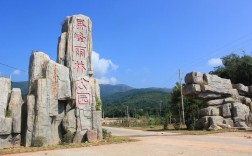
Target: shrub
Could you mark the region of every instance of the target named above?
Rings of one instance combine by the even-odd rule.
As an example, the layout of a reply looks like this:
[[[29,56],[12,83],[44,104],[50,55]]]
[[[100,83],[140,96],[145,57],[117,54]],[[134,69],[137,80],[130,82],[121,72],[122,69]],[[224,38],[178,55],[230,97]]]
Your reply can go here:
[[[97,95],[96,97],[96,109],[97,111],[101,111],[102,105],[102,103],[99,97]]]
[[[111,137],[112,136],[111,132],[110,132],[106,129],[102,129],[103,139],[106,139]]]
[[[72,143],[73,141],[74,136],[73,133],[72,134],[69,130],[63,137],[63,142],[66,143]]]
[[[12,111],[10,110],[6,110],[5,113],[5,117],[11,117],[12,115]]]
[[[33,140],[32,145],[34,147],[40,147],[45,146],[43,145],[47,142],[45,137],[39,136],[37,137]]]
[[[180,123],[175,123],[177,122],[173,123],[174,129],[176,130],[180,130]]]

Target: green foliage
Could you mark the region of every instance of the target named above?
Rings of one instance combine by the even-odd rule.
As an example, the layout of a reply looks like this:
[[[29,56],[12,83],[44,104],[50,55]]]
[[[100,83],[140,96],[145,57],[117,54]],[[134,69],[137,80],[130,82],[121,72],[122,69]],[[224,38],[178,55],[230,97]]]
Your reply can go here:
[[[163,129],[166,130],[168,129],[169,120],[170,114],[167,113],[162,119],[162,121]]]
[[[63,142],[66,143],[72,143],[73,141],[74,136],[73,133],[72,134],[69,130],[63,137]]]
[[[194,118],[198,118],[198,113],[199,109],[203,107],[203,102],[199,100],[196,100],[188,96],[184,96],[184,104],[185,120],[193,120]],[[176,83],[176,85],[173,89],[171,95],[171,102],[172,104],[170,109],[172,114],[173,114],[173,119],[174,117],[176,121],[179,121],[180,119],[180,113],[179,113],[181,110],[181,98],[180,87],[179,83]]]
[[[101,111],[102,106],[102,102],[98,96],[96,96],[96,109],[97,111]]]
[[[110,133],[107,129],[102,129],[103,139],[107,139],[112,137],[111,131]]]
[[[162,104],[162,113],[164,113],[164,108],[168,106],[169,104],[170,99],[170,95],[166,92],[149,90],[139,89],[135,89],[122,93],[117,93],[113,95],[103,98],[103,108],[106,117],[125,117],[126,115],[126,107],[124,106],[128,106],[129,110],[129,113],[131,117],[139,118],[141,116],[160,116],[160,104]]]
[[[7,117],[7,118],[12,116],[12,111],[10,110],[6,110],[5,113],[5,117]]]
[[[40,147],[44,146],[44,145],[47,141],[45,137],[40,136],[36,137],[35,139],[33,139],[32,143],[32,147]]]
[[[231,80],[233,84],[240,83],[241,83],[248,86],[251,85],[252,85],[252,57],[244,53],[242,56],[232,53],[232,54],[222,57],[222,61],[223,65],[214,68],[214,70],[209,73],[211,74],[215,74],[223,78],[231,79]]]

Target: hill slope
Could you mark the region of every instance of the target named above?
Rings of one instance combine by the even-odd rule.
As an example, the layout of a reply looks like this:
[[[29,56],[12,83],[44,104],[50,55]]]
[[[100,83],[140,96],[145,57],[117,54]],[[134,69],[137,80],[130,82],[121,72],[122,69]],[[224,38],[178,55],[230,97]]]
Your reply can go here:
[[[134,89],[129,91],[118,93],[112,94],[114,95],[108,96],[103,98],[103,108],[105,111],[105,115],[109,117],[117,117],[124,116],[125,114],[126,106],[128,106],[130,114],[132,116],[136,113],[140,115],[148,114],[151,115],[155,115],[159,114],[160,108],[160,104],[162,108],[167,107],[168,107],[168,105],[170,100],[170,96],[171,95],[166,92],[162,91],[154,90],[148,88],[146,89]]]
[[[124,92],[134,89],[134,88],[124,84],[113,85],[107,84],[100,84],[101,98],[111,95],[112,95],[119,92]]]

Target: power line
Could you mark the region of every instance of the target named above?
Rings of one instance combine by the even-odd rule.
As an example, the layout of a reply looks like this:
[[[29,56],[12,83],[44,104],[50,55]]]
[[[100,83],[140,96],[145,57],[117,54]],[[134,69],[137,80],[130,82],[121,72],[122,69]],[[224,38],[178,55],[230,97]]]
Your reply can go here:
[[[12,66],[8,65],[4,63],[1,63],[0,61],[0,65],[4,66],[9,68],[16,69],[23,72],[28,73],[27,70],[22,69]]]

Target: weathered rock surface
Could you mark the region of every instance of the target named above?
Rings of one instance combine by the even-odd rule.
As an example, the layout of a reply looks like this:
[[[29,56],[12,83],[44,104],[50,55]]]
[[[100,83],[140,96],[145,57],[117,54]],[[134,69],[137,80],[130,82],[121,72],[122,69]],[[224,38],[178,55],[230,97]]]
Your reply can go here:
[[[5,113],[7,109],[8,102],[9,96],[10,98],[11,88],[11,83],[10,79],[6,78],[0,77],[0,87],[1,91],[0,98],[0,119],[1,117],[3,118],[5,117]]]
[[[71,110],[66,113],[66,115],[63,120],[63,127],[66,132],[70,131],[72,134],[76,132],[77,124],[76,122],[75,111],[74,109]]]
[[[233,88],[238,90],[238,92],[242,95],[250,94],[249,93],[249,87],[248,86],[244,86],[244,85],[240,83],[238,84],[233,84]]]
[[[223,104],[224,100],[222,99],[217,99],[213,100],[210,100],[206,102],[207,107],[208,106],[212,106],[219,105]]]
[[[96,131],[92,130],[87,130],[87,141],[89,142],[93,142],[97,141],[97,135]]]
[[[35,113],[34,109],[35,107],[35,96],[33,95],[28,95],[27,98],[27,123],[26,136],[26,140],[25,145],[26,147],[31,146],[32,138],[33,128]]]
[[[200,92],[201,92],[201,88],[199,84],[190,84],[186,85],[183,89],[184,96],[185,95],[196,94]]]
[[[200,84],[204,83],[203,78],[203,74],[199,72],[193,72],[186,74],[185,78],[185,82],[188,84]]]
[[[215,75],[205,74],[202,74],[198,72],[193,72],[186,75],[185,80],[186,84],[183,89],[185,95],[190,96],[194,98],[204,100],[204,108],[199,111],[200,119],[196,123],[196,129],[208,129],[210,126],[210,129],[228,128],[237,127],[246,128],[246,122],[248,123],[249,119],[249,115],[252,110],[252,102],[251,98],[252,92],[252,86],[246,86],[242,84],[234,84],[232,85],[230,80],[221,78]],[[203,82],[201,81],[201,75],[203,75]]]
[[[212,106],[205,108],[204,108],[199,111],[199,114],[201,117],[206,116],[219,116],[220,115],[220,111],[219,108],[215,107],[210,107]]]
[[[36,86],[35,81],[42,78],[45,78],[46,72],[46,68],[48,63],[50,59],[49,56],[42,52],[33,52],[31,56],[30,57],[29,74],[29,94],[33,94],[36,88]]]
[[[51,119],[49,115],[49,108],[50,110],[49,102],[47,96],[47,83],[46,79],[38,79],[37,82],[36,100],[35,111],[34,128],[33,135],[33,139],[37,137],[44,137],[46,140],[46,144],[50,144],[51,142]]]
[[[8,135],[12,133],[12,118],[6,117],[8,118],[0,118],[0,126],[1,124],[0,129],[0,136],[3,135]]]
[[[12,132],[15,133],[21,133],[21,109],[23,102],[21,94],[21,90],[18,88],[13,88],[12,91],[10,100],[9,105],[9,110],[11,111],[12,115]]]
[[[234,103],[233,106],[233,110],[232,108],[233,113],[234,121],[244,121],[247,119],[245,118],[249,116],[249,111],[250,113],[249,107],[241,103]]]
[[[231,113],[232,107],[231,103],[227,103],[227,104],[222,105],[221,110],[221,115],[226,118],[230,118],[231,117]]]

